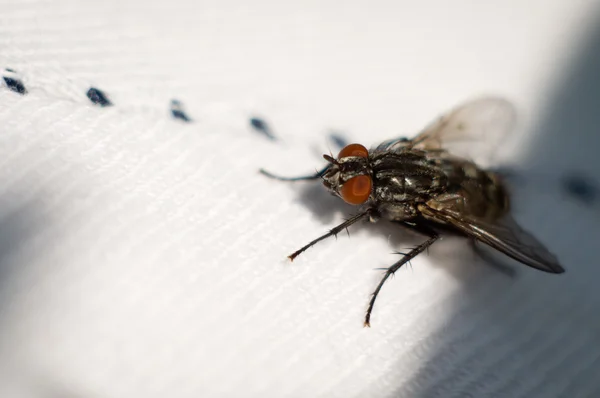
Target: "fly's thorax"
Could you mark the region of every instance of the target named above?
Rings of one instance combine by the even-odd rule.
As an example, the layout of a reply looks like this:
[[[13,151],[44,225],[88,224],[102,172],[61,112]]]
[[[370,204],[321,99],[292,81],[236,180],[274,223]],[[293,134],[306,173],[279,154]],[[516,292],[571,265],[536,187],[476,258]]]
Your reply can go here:
[[[373,173],[374,187],[374,197],[379,203],[396,204],[402,204],[408,202],[424,202],[432,196],[444,191],[448,185],[448,178],[441,168],[435,162],[428,158],[425,151],[409,150],[398,152],[379,153],[370,160]]]
[[[399,221],[412,219],[419,214],[418,205],[419,202],[413,201],[407,201],[403,202],[378,202],[377,209],[382,216],[383,217],[390,220]]]

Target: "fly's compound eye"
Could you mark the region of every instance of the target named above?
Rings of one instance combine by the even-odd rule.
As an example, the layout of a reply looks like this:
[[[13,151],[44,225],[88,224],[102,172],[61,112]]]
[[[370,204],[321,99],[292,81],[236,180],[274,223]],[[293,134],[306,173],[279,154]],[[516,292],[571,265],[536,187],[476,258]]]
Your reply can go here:
[[[363,145],[359,144],[350,144],[346,146],[340,151],[340,152],[338,156],[338,160],[347,157],[351,156],[362,157],[368,157],[368,151]]]
[[[372,187],[372,180],[370,176],[366,175],[360,175],[352,178],[343,184],[339,192],[342,199],[349,204],[354,205],[359,205],[365,203],[368,199],[370,195]],[[341,151],[344,151],[347,147]],[[356,154],[351,156],[357,156]]]

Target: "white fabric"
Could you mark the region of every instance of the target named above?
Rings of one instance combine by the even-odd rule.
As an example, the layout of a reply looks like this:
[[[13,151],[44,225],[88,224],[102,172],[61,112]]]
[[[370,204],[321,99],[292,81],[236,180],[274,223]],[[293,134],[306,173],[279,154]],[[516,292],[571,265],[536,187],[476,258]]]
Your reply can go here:
[[[585,397],[600,396],[599,368],[598,207],[583,205],[561,191],[558,181],[563,169],[598,171],[597,107],[582,115],[575,104],[598,100],[598,90],[563,98],[565,88],[589,88],[584,79],[596,79],[597,69],[583,67],[597,7],[590,1],[372,1],[368,2],[188,1],[15,1],[3,2],[0,13],[0,65],[17,70],[30,93],[26,96],[0,89],[0,394],[7,397],[448,397]],[[568,273],[556,277],[515,265],[520,277],[512,280],[474,259],[457,241],[448,238],[388,281],[376,305],[371,329],[361,328],[367,301],[382,274],[372,269],[386,267],[399,257],[391,253],[415,242],[390,224],[359,226],[313,247],[290,265],[285,256],[335,225],[352,209],[326,194],[318,182],[289,184],[269,180],[257,173],[259,167],[290,176],[311,172],[323,164],[320,154],[329,152],[328,131],[339,131],[368,146],[397,135],[412,134],[447,108],[480,93],[504,94],[518,104],[522,123],[514,141],[506,146],[504,160],[533,166],[548,177],[532,179],[516,189],[516,217],[557,254]],[[249,116],[264,116],[280,141],[271,142],[248,126]],[[93,107],[84,94],[91,85],[104,91],[115,105],[108,108]],[[173,98],[181,100],[193,124],[172,120],[167,107]]]

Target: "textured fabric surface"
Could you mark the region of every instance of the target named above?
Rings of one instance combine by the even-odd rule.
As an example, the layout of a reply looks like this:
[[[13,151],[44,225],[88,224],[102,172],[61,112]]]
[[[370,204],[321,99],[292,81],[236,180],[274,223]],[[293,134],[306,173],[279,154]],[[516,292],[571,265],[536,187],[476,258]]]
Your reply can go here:
[[[600,397],[600,294],[597,289],[600,206],[563,190],[563,175],[582,175],[597,187],[599,106],[597,7],[592,1],[442,1],[300,2],[90,1],[14,1],[3,2],[0,14],[0,67],[13,69],[28,90],[24,96],[0,85],[0,395],[8,397],[463,397]],[[382,274],[374,269],[388,266],[398,258],[391,253],[416,243],[415,237],[387,224],[360,225],[309,250],[290,265],[285,256],[340,222],[353,209],[328,195],[318,183],[285,184],[267,179],[256,171],[261,167],[290,176],[310,172],[324,164],[320,154],[337,150],[328,133],[335,132],[369,146],[398,135],[411,134],[450,107],[480,93],[497,93],[513,99],[521,112],[521,126],[503,150],[502,160],[525,170],[515,187],[516,218],[556,253],[568,272],[558,277],[513,265],[518,275],[512,279],[476,259],[461,240],[447,238],[389,280],[378,300],[369,330],[361,327],[367,300]],[[103,90],[114,106],[94,106],[85,95],[90,86]],[[273,141],[250,126],[249,117],[264,117],[278,140]],[[171,118],[171,100],[179,100],[191,123]]]

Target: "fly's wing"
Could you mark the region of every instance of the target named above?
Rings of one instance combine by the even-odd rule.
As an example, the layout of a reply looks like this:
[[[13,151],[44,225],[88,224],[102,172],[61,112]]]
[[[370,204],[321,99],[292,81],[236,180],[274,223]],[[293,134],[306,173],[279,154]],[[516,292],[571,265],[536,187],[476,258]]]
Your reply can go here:
[[[474,161],[482,166],[486,166],[491,162],[495,151],[500,143],[515,128],[517,116],[515,107],[506,99],[499,97],[482,97],[460,105],[431,123],[415,137],[409,140],[403,138],[386,141],[378,146],[375,151],[396,150],[407,147],[432,151],[443,149],[447,150],[454,155]]]
[[[514,259],[526,265],[545,272],[559,274],[565,271],[555,258],[535,237],[521,228],[508,213],[501,218],[493,221],[485,220],[447,207],[436,211],[435,207],[421,206],[422,214],[433,221],[450,224],[467,235],[476,239],[488,245]]]

